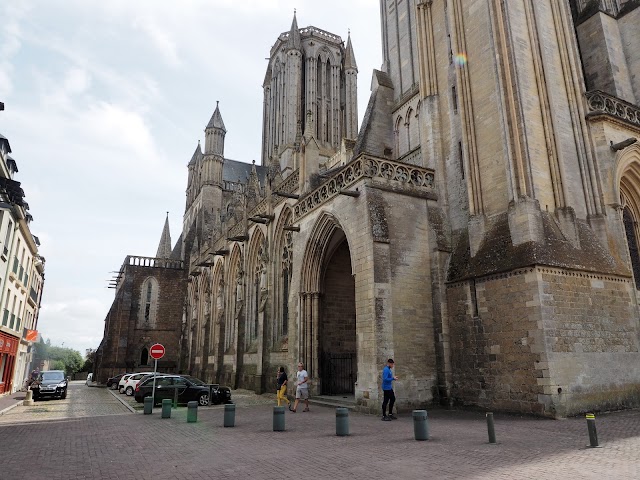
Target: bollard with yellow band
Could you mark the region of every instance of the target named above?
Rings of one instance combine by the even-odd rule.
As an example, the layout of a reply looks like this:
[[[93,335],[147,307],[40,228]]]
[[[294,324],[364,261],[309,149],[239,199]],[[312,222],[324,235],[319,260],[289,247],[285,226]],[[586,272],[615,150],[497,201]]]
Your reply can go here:
[[[597,432],[595,422],[595,415],[592,413],[587,413],[586,416],[590,445],[587,447],[594,448],[599,448],[599,445],[597,436]]]

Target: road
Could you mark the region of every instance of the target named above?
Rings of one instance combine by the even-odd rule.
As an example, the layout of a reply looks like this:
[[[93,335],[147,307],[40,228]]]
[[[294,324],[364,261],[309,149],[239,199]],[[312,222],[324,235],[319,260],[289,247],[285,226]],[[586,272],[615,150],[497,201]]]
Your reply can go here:
[[[199,410],[197,423],[187,423],[185,408],[174,410],[170,419],[161,419],[158,410],[151,416],[131,412],[109,390],[71,383],[68,399],[39,402],[33,407],[17,407],[0,417],[0,478],[44,477],[57,480],[70,479],[279,479],[285,478],[326,479],[510,479],[629,479],[640,478],[640,409],[596,416],[601,449],[585,449],[588,439],[584,417],[559,421],[503,415],[495,415],[498,445],[488,445],[486,426],[483,413],[435,410],[429,412],[430,441],[418,442],[413,439],[413,419],[406,413],[397,421],[381,422],[379,417],[350,413],[351,436],[335,437],[335,410],[312,405],[311,412],[286,413],[286,432],[272,432],[272,399],[243,392],[232,392],[233,399],[237,401],[236,428],[224,428],[222,407],[206,407]]]

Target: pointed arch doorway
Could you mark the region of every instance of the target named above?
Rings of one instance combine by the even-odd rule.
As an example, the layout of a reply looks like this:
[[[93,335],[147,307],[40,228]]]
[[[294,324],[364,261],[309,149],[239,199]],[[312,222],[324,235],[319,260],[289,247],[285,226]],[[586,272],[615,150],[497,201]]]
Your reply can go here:
[[[355,281],[353,276],[349,244],[344,232],[336,220],[331,215],[325,215],[316,224],[304,259],[302,309],[304,319],[301,340],[301,353],[311,376],[318,380],[318,393],[325,395],[353,394],[357,375],[357,344],[356,321]]]

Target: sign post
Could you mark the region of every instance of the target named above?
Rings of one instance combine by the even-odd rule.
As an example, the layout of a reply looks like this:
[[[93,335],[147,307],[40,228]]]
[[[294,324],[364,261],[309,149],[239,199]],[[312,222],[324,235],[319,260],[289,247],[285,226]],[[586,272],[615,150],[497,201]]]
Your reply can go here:
[[[152,345],[150,349],[150,355],[154,360],[154,373],[152,395],[152,408],[155,404],[155,391],[157,371],[157,361],[165,355],[165,349],[163,345],[157,343]]]

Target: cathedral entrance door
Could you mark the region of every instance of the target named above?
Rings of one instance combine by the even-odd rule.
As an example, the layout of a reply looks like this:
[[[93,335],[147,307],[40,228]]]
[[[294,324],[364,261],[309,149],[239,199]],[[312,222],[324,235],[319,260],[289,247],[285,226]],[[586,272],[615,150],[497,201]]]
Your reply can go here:
[[[321,386],[321,393],[326,395],[349,394],[354,394],[354,385],[357,379],[357,354],[355,291],[355,283],[352,271],[349,246],[343,232],[337,230],[330,242],[324,266],[321,287],[321,319],[319,327],[319,347]]]

